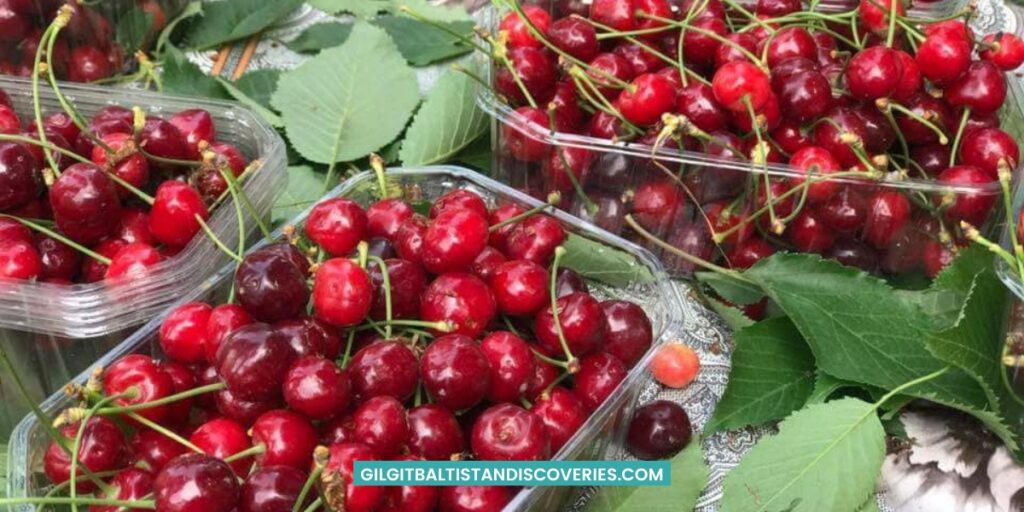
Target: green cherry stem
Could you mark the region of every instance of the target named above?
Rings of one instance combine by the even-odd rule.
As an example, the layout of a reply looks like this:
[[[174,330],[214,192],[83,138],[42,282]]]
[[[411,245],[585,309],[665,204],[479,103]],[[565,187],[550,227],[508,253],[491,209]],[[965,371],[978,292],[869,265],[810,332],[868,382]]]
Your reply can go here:
[[[188,440],[164,427],[142,416],[135,412],[130,411],[125,413],[129,418],[171,439],[185,447],[197,453],[204,453],[203,451]]]
[[[37,134],[40,140],[45,143],[48,141],[45,131],[45,125],[43,121],[39,83],[41,73],[51,71],[44,68],[43,55],[45,46],[43,42],[48,40],[52,35],[58,22],[66,24],[70,16],[70,7],[62,6],[54,20],[44,31],[41,37],[40,42],[35,54],[31,78],[31,84],[33,104],[33,111],[37,129]],[[51,154],[44,152],[45,157],[50,168],[59,176],[59,168]]]
[[[632,216],[632,214],[627,214],[624,219],[627,224],[635,231],[644,238],[650,241],[661,248],[689,262],[706,269],[720,274],[735,278],[741,281],[749,283],[754,283],[743,276],[740,272],[720,266],[685,252],[665,242],[642,227]]]
[[[306,508],[304,512],[313,512],[320,508],[323,504],[323,500],[322,497],[317,497],[317,499],[313,502]]]
[[[953,144],[950,151],[950,155],[949,166],[951,167],[955,165],[959,148],[965,128],[971,114],[971,110],[969,106],[965,107],[961,116],[957,131],[953,141]]]
[[[391,287],[388,267],[383,259],[372,254],[369,259],[377,263],[380,269],[382,277],[382,282],[385,301],[385,314],[386,318],[385,337],[390,339],[392,334],[392,325],[393,319],[392,306]]]
[[[540,213],[554,206],[557,206],[561,200],[561,193],[554,191],[548,195],[546,203],[535,207],[493,225],[488,228],[489,232],[497,231],[509,225],[517,223],[536,214]]]
[[[356,330],[350,329],[347,336],[346,346],[340,366],[343,368],[346,368],[350,360],[352,348],[353,348],[355,338]]]
[[[55,145],[51,143],[24,136],[7,134],[0,134],[0,140],[33,145],[52,151],[56,152],[84,164],[95,165],[92,161],[85,158],[78,154]]]
[[[226,457],[222,461],[229,463],[252,456],[261,455],[266,452],[266,446],[262,444],[259,444]]]
[[[558,360],[547,356],[543,354],[534,348],[530,348],[535,357],[546,363],[560,367],[566,369],[568,368],[568,363],[563,361]]]
[[[226,246],[212,230],[204,219],[203,219],[197,214],[193,217],[196,219],[200,227],[204,233],[218,249],[238,263],[242,263],[244,261],[241,255]]]
[[[890,4],[888,9],[889,13],[889,18],[888,31],[886,41],[886,47],[892,48],[895,41],[897,13],[897,7],[902,0],[889,0]]]
[[[227,386],[222,382],[218,382],[211,384],[198,387],[179,393],[171,395],[155,400],[126,406],[112,407],[105,407],[98,410],[96,414],[103,415],[114,415],[135,412],[161,406],[173,404],[179,401],[205,394],[222,390]]]
[[[176,159],[156,156],[148,152],[141,146],[137,150],[148,159],[162,164],[186,167],[191,167],[195,168],[200,167],[206,162],[202,161]]]
[[[33,221],[5,214],[0,214],[0,217],[6,217],[17,221],[31,229],[39,232],[64,244],[88,256],[105,265],[111,264],[111,259],[73,241],[61,234]]]
[[[303,504],[315,484],[319,479],[329,457],[329,451],[327,447],[323,446],[317,446],[314,451],[313,457],[314,463],[314,467],[308,476],[298,496],[291,509],[292,512],[300,512]]]
[[[565,367],[569,373],[574,373],[579,370],[579,360],[574,356],[569,347],[562,328],[558,310],[557,297],[557,272],[562,257],[566,254],[566,250],[562,245],[555,248],[550,277],[550,283],[549,290],[552,316],[558,338],[567,360]]]
[[[245,192],[240,185],[240,180],[246,178],[258,170],[262,168],[262,161],[254,159],[239,177],[235,177],[233,172],[221,172],[227,182],[229,187],[234,189],[235,193],[232,197],[236,200],[241,200],[242,204],[248,212],[251,217],[255,220],[265,240],[269,241],[273,241],[272,231],[265,221],[260,215],[255,208]],[[211,209],[215,208],[216,204],[215,202]]]
[[[70,469],[69,471],[70,479],[77,480],[78,474],[78,463],[79,459],[78,454],[81,448],[81,444],[83,436],[89,421],[104,406],[118,399],[125,397],[125,395],[114,395],[105,397],[92,406],[80,420],[72,446]],[[74,512],[78,512],[78,503],[75,499],[77,496],[77,485],[70,486],[71,510]]]

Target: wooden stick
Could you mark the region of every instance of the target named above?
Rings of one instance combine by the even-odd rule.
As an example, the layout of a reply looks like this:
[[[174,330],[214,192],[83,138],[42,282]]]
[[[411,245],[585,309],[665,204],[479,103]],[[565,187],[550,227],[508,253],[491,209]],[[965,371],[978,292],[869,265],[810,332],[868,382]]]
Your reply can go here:
[[[237,66],[236,67],[232,76],[232,81],[236,81],[243,75],[250,64],[261,38],[261,34],[257,34],[249,39]]]
[[[210,73],[211,76],[217,76],[222,72],[226,64],[231,51],[232,45],[229,44],[222,47],[219,51]]]

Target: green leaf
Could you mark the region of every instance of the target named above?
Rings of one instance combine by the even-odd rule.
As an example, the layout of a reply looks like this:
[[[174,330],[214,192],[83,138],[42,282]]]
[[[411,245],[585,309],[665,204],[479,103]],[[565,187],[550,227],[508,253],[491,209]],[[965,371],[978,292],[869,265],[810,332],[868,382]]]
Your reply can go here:
[[[924,346],[924,339],[930,333],[931,321],[923,317],[917,304],[904,294],[897,294],[884,282],[863,272],[812,255],[779,254],[763,260],[746,272],[746,276],[758,282],[792,320],[809,344],[821,369],[838,378],[889,389],[944,368],[946,364],[929,353]],[[928,395],[940,403],[985,409],[989,400],[976,381],[962,371],[953,370],[914,389],[910,392],[916,396]]]
[[[702,271],[694,273],[697,280],[711,287],[720,296],[730,302],[737,305],[746,305],[755,303],[761,300],[765,296],[763,291],[759,286],[716,272]]]
[[[448,70],[440,78],[419,109],[406,132],[399,156],[405,166],[427,165],[444,161],[452,157],[482,134],[488,126],[489,118],[477,105],[475,99],[475,84],[471,78],[454,70]]]
[[[203,3],[198,0],[194,0],[186,5],[182,11],[177,17],[170,21],[162,31],[157,40],[155,47],[157,53],[162,53],[171,35],[180,23],[188,19],[203,13]]]
[[[873,493],[868,500],[862,505],[857,509],[857,512],[880,512],[878,504],[877,497]]]
[[[468,166],[484,174],[490,174],[493,155],[491,147],[491,140],[488,131],[485,129],[484,133],[452,158],[456,162]]]
[[[116,30],[116,40],[125,51],[126,54],[133,54],[142,47],[146,40],[150,35],[153,25],[153,15],[137,6],[127,11],[123,16],[118,19]]]
[[[749,327],[755,324],[743,311],[736,307],[728,305],[712,297],[705,297],[705,299],[712,310],[719,314],[728,327],[734,332],[738,332],[742,329]]]
[[[654,279],[648,268],[642,264],[632,255],[599,242],[575,234],[569,233],[562,246],[567,250],[561,261],[561,265],[575,271],[585,278],[595,279],[615,287],[627,286],[634,282],[649,282]]]
[[[597,512],[679,512],[692,510],[708,481],[709,471],[705,463],[702,448],[699,442],[693,441],[671,460],[671,487],[652,486],[648,487],[610,487],[602,489],[593,499],[589,508]]]
[[[427,0],[391,0],[396,7],[396,11],[400,11],[403,7],[421,16],[434,21],[445,22],[470,21],[472,18],[464,8],[456,4],[452,5],[433,5]]]
[[[314,204],[323,196],[325,191],[329,190],[336,185],[336,179],[331,183],[325,185],[326,173],[316,171],[312,166],[303,165],[288,167],[288,185],[286,189],[277,199],[272,209],[272,222],[275,227],[289,221],[297,215]]]
[[[357,22],[347,41],[341,46],[325,50],[297,68],[282,75],[272,102],[284,119],[287,136],[296,150],[307,160],[325,164],[357,159],[379,149],[399,135],[420,99],[415,73],[406,63],[391,40],[383,30],[363,22]]]
[[[412,18],[400,16],[383,16],[375,19],[373,23],[386,30],[395,42],[403,56],[414,66],[423,66],[469,53],[473,48],[464,44],[456,37],[438,28]],[[450,30],[472,39],[474,23],[469,21],[439,23]]]
[[[803,406],[810,395],[814,386],[815,361],[810,350],[799,333],[787,317],[779,317],[760,322],[738,332],[734,335],[735,345],[727,388],[705,430],[705,435],[721,430],[731,430],[781,419]]]
[[[287,48],[299,53],[314,53],[324,49],[341,45],[348,37],[354,25],[352,23],[331,22],[312,25],[291,41],[286,43]]]
[[[760,441],[725,478],[721,512],[803,511],[810,512],[856,510],[871,495],[885,455],[885,433],[872,404],[851,398],[808,406],[780,423],[778,434]]]
[[[388,12],[394,8],[392,0],[309,0],[309,3],[316,8],[332,14],[342,13],[342,12],[365,18],[372,17],[382,12]]]
[[[825,403],[834,394],[841,389],[854,387],[855,388],[861,386],[857,383],[837,378],[820,371],[816,375],[813,390],[807,400],[807,404]]]
[[[186,39],[190,46],[200,50],[214,47],[248,37],[263,31],[294,11],[302,4],[302,0],[277,0],[268,2],[264,0],[231,0],[205,3],[202,17],[190,24]]]
[[[283,120],[273,111],[265,107],[254,99],[250,97],[237,87],[234,83],[219,77],[215,77],[216,79],[234,99],[242,103],[253,110],[265,120],[270,125],[276,127],[282,127],[284,124]]]
[[[219,99],[230,99],[229,94],[217,80],[205,74],[178,49],[172,45],[168,45],[163,53],[162,77],[164,92],[190,96],[195,96]]]
[[[241,78],[234,83],[238,90],[261,105],[269,109],[271,108],[271,97],[276,90],[280,76],[282,72],[276,69],[262,69],[245,73]]]

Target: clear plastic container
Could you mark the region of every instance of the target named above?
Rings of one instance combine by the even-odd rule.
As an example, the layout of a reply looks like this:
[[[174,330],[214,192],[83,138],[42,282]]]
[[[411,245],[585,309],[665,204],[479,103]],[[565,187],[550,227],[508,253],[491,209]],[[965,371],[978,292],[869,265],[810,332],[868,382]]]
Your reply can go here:
[[[70,3],[76,7],[71,20],[61,33],[55,45],[53,61],[58,79],[80,82],[88,82],[109,77],[134,68],[137,63],[134,52],[151,48],[167,23],[177,17],[188,2],[187,0],[106,0],[99,2],[77,2],[73,0],[20,0],[5,3],[0,15],[5,31],[0,36],[0,74],[30,76],[41,33],[49,26],[61,6]]]
[[[623,219],[630,213],[640,226],[663,242],[692,255],[724,265],[734,263],[740,267],[751,258],[734,248],[745,239],[764,238],[772,251],[797,251],[814,252],[897,279],[919,284],[937,271],[948,254],[949,239],[960,240],[958,222],[939,213],[938,208],[966,198],[993,203],[987,214],[970,221],[984,233],[993,233],[1001,214],[998,182],[950,186],[942,184],[912,167],[907,173],[890,169],[875,180],[858,177],[832,178],[822,183],[833,189],[828,198],[837,202],[835,212],[853,203],[862,215],[859,227],[845,231],[825,219],[826,200],[816,205],[812,197],[799,209],[799,192],[775,208],[785,222],[780,235],[766,213],[715,243],[708,216],[725,207],[733,213],[732,221],[745,214],[764,209],[764,185],[769,179],[791,191],[805,174],[785,164],[756,165],[744,160],[713,156],[701,151],[658,148],[635,142],[623,142],[549,129],[547,124],[530,123],[489,87],[478,87],[478,104],[494,117],[492,129],[493,171],[498,179],[539,198],[556,189],[563,193],[561,207],[652,250],[664,259],[667,269],[675,275],[688,276],[696,266],[640,236]],[[862,230],[866,204],[874,195],[897,194],[912,212],[911,219],[892,236],[868,236]],[[1015,75],[1007,73],[1007,98],[999,113],[1001,127],[1019,141],[1024,139],[1024,87]],[[979,39],[983,33],[1020,28],[1020,12],[991,1],[977,31]],[[560,168],[564,161],[587,159],[579,185],[593,206],[589,207]],[[548,145],[547,153],[518,152],[519,158],[508,148],[510,138]],[[494,35],[504,13],[493,9],[485,16],[485,24]],[[832,237],[814,238],[813,226],[823,224],[832,227]],[[542,0],[534,3],[555,12],[560,0]],[[491,84],[496,83],[498,68],[485,58]],[[719,233],[730,229],[730,219],[719,219],[715,229]],[[899,152],[899,142],[893,142],[892,151]],[[638,207],[640,197],[646,205]]]
[[[630,418],[641,391],[652,382],[646,367],[656,347],[666,340],[667,333],[679,331],[684,321],[679,295],[669,282],[661,265],[648,251],[561,212],[554,214],[568,231],[622,252],[633,259],[633,264],[648,271],[651,278],[620,287],[611,287],[591,280],[591,292],[598,296],[623,298],[639,303],[651,319],[655,342],[645,358],[633,368],[619,387],[556,456],[558,460],[595,459],[624,439],[625,429],[623,422]],[[388,170],[388,185],[398,186],[406,200],[426,203],[453,189],[470,189],[480,194],[488,203],[513,202],[528,208],[538,205],[537,201],[495,181],[469,170],[453,167],[430,167],[420,169]],[[48,441],[34,417],[29,416],[22,421],[11,436],[9,451],[8,497],[39,496],[45,492],[45,482],[41,474],[41,463]],[[129,353],[160,354],[157,333],[164,314],[160,314],[95,363],[101,367]],[[556,504],[564,504],[569,489],[532,488],[521,491],[507,510],[553,510]],[[377,199],[379,190],[375,175],[364,172],[341,184],[325,197],[346,196],[366,206]],[[225,297],[232,276],[233,266],[228,266],[192,292],[182,296],[185,301],[203,297]],[[64,393],[56,393],[42,404],[43,410],[51,414],[74,404]],[[301,226],[309,210],[292,220],[291,225]],[[90,371],[84,371],[75,381],[81,383],[87,379]],[[33,510],[30,506],[16,510]]]
[[[229,259],[201,232],[178,254],[156,265],[146,278],[112,286],[105,283],[66,285],[35,282],[0,280],[0,347],[13,359],[37,400],[47,396],[122,340],[131,330],[191,291],[226,263]],[[170,96],[140,91],[109,89],[68,84],[61,91],[87,116],[107,105],[140,106],[153,115],[169,115],[189,108],[206,108],[214,118],[220,139],[235,145],[251,160],[260,160],[263,164],[243,180],[242,189],[260,216],[267,218],[275,199],[285,188],[287,172],[284,143],[275,131],[256,114],[234,103]],[[0,371],[0,435],[5,435],[27,411],[7,375]],[[208,223],[214,233],[230,246],[237,240],[239,228],[234,204],[229,198],[212,212]],[[20,114],[31,112],[32,97],[29,82],[20,78],[0,77],[0,88],[8,93]],[[56,112],[61,108],[52,92],[41,86],[43,112]],[[258,232],[256,223],[248,214],[245,225],[249,240],[254,240]]]

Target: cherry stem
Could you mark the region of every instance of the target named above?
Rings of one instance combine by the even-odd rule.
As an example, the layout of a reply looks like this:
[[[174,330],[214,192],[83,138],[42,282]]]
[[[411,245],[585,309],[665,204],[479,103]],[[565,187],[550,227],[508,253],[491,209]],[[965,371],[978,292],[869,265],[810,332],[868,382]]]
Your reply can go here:
[[[171,165],[196,168],[201,167],[205,163],[204,161],[186,160],[176,159],[156,156],[148,152],[140,145],[137,150],[148,159],[160,163]]]
[[[59,497],[28,497],[26,498],[0,498],[0,505],[19,505],[23,504],[40,505],[72,505],[76,503],[80,505],[118,507],[127,508],[156,509],[154,500],[120,500],[114,499],[81,497],[77,498]]]
[[[129,411],[125,413],[129,418],[159,433],[184,446],[197,453],[204,453],[202,450],[188,440],[168,429],[142,416],[135,412]]]
[[[314,451],[314,467],[308,476],[292,508],[292,512],[299,512],[302,508],[302,504],[304,503],[312,488],[319,479],[325,464],[325,460],[330,456],[327,452],[327,448],[322,446],[317,446]]]
[[[354,343],[355,335],[356,331],[354,329],[350,329],[348,333],[347,338],[346,345],[342,360],[340,365],[342,369],[346,368],[349,362],[352,348]]]
[[[133,412],[173,404],[179,401],[212,392],[223,390],[227,386],[222,382],[219,382],[198,387],[179,393],[171,395],[155,400],[126,406],[114,407],[109,407],[98,410],[98,414],[103,415],[112,415]]]
[[[669,65],[675,67],[685,74],[688,73],[694,78],[710,86],[709,82],[697,73],[682,66],[679,61],[668,56],[662,52],[632,36],[620,32],[616,32],[613,28],[590,19],[584,19],[590,24],[607,32],[596,37],[601,41],[601,35],[614,34],[639,47]],[[666,31],[671,29],[675,25],[667,24],[663,27],[659,27],[656,31]],[[699,30],[694,27],[695,32]],[[651,31],[656,29],[647,29]]]
[[[547,356],[543,354],[534,348],[531,348],[532,353],[533,352],[534,356],[546,363],[568,369],[568,362],[558,360]]]
[[[52,487],[43,498],[54,497],[70,487],[73,483],[77,484],[92,479],[90,478],[101,479],[117,475],[123,470],[115,470],[95,473],[86,475],[80,475],[74,478],[71,478]],[[83,468],[83,472],[87,468]]]
[[[881,111],[896,134],[900,145],[903,158],[908,162],[912,161],[909,151],[909,147],[901,129],[899,127],[894,115],[892,113],[891,108],[884,108],[889,106],[888,102],[884,102],[885,107],[880,107],[879,110]]]
[[[69,477],[73,480],[77,480],[79,459],[78,454],[81,448],[81,442],[86,428],[90,419],[105,405],[117,399],[124,397],[126,395],[115,395],[113,396],[105,397],[92,406],[80,420],[72,446],[70,469]],[[77,485],[70,486],[70,496],[72,499],[71,508],[73,512],[78,512],[78,502],[73,499],[77,497]]]
[[[500,55],[497,59],[507,70],[511,75],[515,83],[522,93],[530,107],[534,108],[538,108],[538,104],[535,100],[516,70],[511,60],[506,55]]]
[[[238,197],[239,191],[228,182],[228,192],[232,197],[238,225],[238,234],[237,255],[244,255],[246,247],[246,237],[245,216],[240,202]],[[226,175],[233,172],[225,166],[218,169],[219,173],[227,180]],[[229,293],[228,303],[233,302],[235,289],[233,283]],[[241,262],[239,260],[236,270],[240,266]]]
[[[956,161],[959,148],[965,128],[970,116],[971,110],[969,106],[964,108],[960,120],[956,134],[954,138],[952,148],[951,146],[949,165],[950,167],[954,166]]]
[[[550,396],[551,391],[571,375],[573,372],[567,369],[567,371],[562,373],[551,382],[542,392],[539,396]],[[577,372],[578,370],[578,364],[577,366]]]
[[[262,444],[259,444],[226,457],[222,461],[229,463],[246,458],[251,456],[260,455],[266,452],[266,446]]]
[[[319,508],[323,505],[323,501],[322,497],[317,497],[317,499],[313,502],[306,508],[304,512],[313,512]]]
[[[894,43],[896,31],[897,7],[902,0],[889,0],[889,16],[888,31],[886,41],[886,47],[892,48]]]
[[[522,337],[508,316],[502,313],[502,318],[505,325],[510,332],[518,337]]]
[[[94,165],[92,161],[85,158],[78,154],[55,145],[51,143],[28,137],[18,135],[6,134],[0,134],[0,140],[6,141],[17,142],[36,146],[56,152],[85,164]]]
[[[265,240],[269,241],[273,240],[272,232],[268,226],[252,204],[246,193],[239,185],[239,179],[244,179],[262,167],[262,162],[259,160],[254,160],[243,172],[240,177],[236,178],[232,171],[222,169],[222,174],[228,184],[229,190],[232,188],[236,191],[232,196],[234,200],[241,200],[242,204],[256,222]],[[211,210],[215,208],[219,201],[211,205]]]
[[[379,265],[381,272],[384,296],[385,300],[385,313],[386,319],[385,334],[386,338],[391,338],[392,330],[392,321],[393,321],[391,289],[389,273],[387,265],[383,259],[374,255],[368,257]]]
[[[493,225],[488,228],[488,232],[494,232],[506,226],[517,223],[536,214],[540,213],[554,206],[558,205],[561,199],[561,194],[557,191],[549,193],[546,203],[530,209]]]
[[[0,217],[5,217],[15,220],[28,227],[60,242],[88,256],[105,265],[111,264],[111,259],[104,256],[70,239],[59,233],[33,221],[6,214],[0,214]]]
[[[37,131],[38,136],[42,142],[47,142],[41,107],[39,87],[40,75],[44,71],[43,66],[44,41],[48,41],[48,39],[53,33],[58,23],[66,23],[70,15],[63,5],[60,11],[53,21],[44,31],[40,39],[40,43],[35,54],[31,79],[31,83],[33,99],[33,111],[36,123]],[[44,155],[50,167],[55,173],[59,175],[59,168],[51,155],[44,152]],[[51,72],[48,68],[45,72]]]
[[[642,227],[636,221],[631,214],[627,214],[624,219],[629,226],[641,236],[663,249],[689,262],[706,269],[727,276],[732,277],[744,282],[754,284],[752,281],[744,277],[740,272],[720,266],[688,253],[681,250],[665,242]]]
[[[217,236],[208,225],[205,220],[201,218],[197,213],[194,216],[205,235],[210,239],[219,250],[239,263],[244,262],[243,258],[225,245]]]
[[[1015,257],[1017,274],[1019,279],[1024,278],[1024,247],[1022,247],[1017,231],[1017,226],[1014,217],[1013,203],[1011,193],[1012,172],[1009,166],[1004,160],[1000,160],[997,170],[999,182],[1001,187],[1007,226],[1009,227],[1011,242]],[[1011,264],[1011,268],[1015,267]]]
[[[1001,246],[989,240],[982,235],[977,228],[965,221],[960,221],[960,227],[966,238],[983,246],[1007,262],[1012,267],[1016,267],[1018,264],[1015,258]]]
[[[908,35],[908,39],[912,41],[916,41],[921,42],[926,39],[924,35],[910,23],[905,20],[897,18],[896,22],[905,30]]]
[[[749,95],[744,95],[742,99],[746,107],[751,120],[752,127],[758,142],[756,151],[763,151],[764,154],[757,158],[762,167],[762,174],[764,181],[766,202],[768,207],[769,218],[772,231],[780,235],[784,227],[778,220],[774,207],[773,191],[771,185],[771,181],[767,167],[767,154],[769,150],[766,146],[763,140],[760,129],[760,124],[756,113],[752,105]]]
[[[646,18],[671,25],[681,27],[685,27],[688,31],[693,31],[710,38],[720,43],[728,46],[738,51],[749,59],[763,71],[769,72],[763,60],[736,42],[720,35],[718,33],[671,19],[645,13],[638,13],[639,17]],[[775,31],[770,31],[774,35]]]
[[[566,340],[560,321],[557,300],[557,273],[560,262],[562,258],[566,253],[566,249],[561,245],[555,248],[550,277],[550,285],[549,290],[552,316],[558,338],[567,360],[566,365],[567,370],[571,373],[575,373],[573,369],[578,370],[579,363],[571,351]]]
[[[96,145],[100,147],[109,154],[113,154],[115,152],[112,147],[91,131],[89,127],[84,121],[80,113],[66,98],[63,94],[53,72],[53,68],[52,59],[54,51],[54,46],[60,30],[64,25],[60,25],[55,28],[48,41],[46,57],[48,81],[55,94],[56,97],[62,108],[68,115],[72,121],[79,129],[81,133]]]
[[[378,182],[378,186],[380,190],[381,199],[385,199],[389,197],[385,173],[385,163],[382,157],[375,153],[371,153],[369,158],[370,166],[374,173]],[[328,184],[325,180],[325,186]]]

